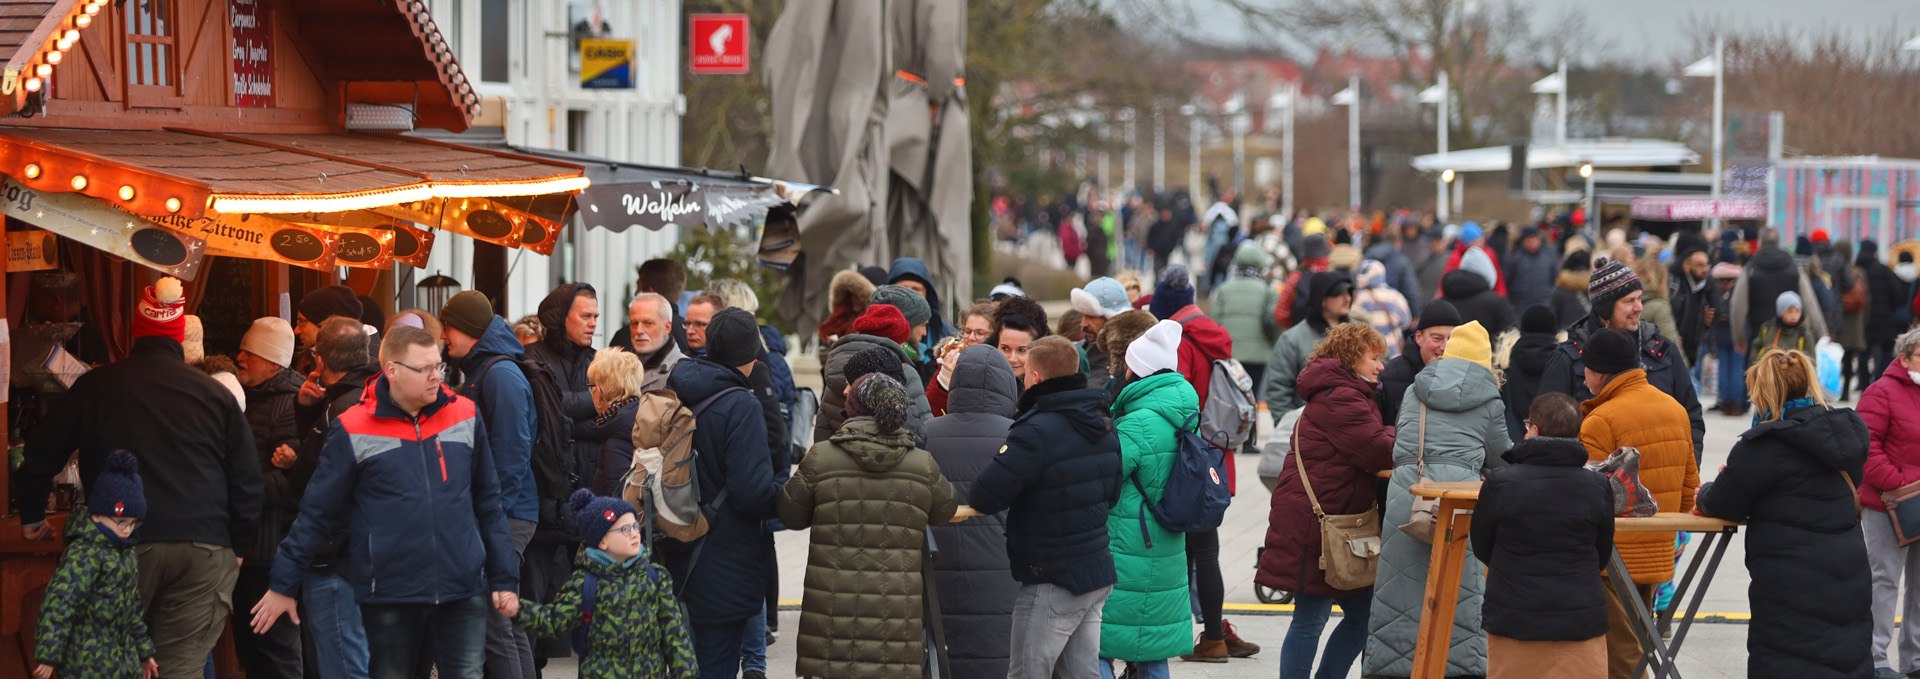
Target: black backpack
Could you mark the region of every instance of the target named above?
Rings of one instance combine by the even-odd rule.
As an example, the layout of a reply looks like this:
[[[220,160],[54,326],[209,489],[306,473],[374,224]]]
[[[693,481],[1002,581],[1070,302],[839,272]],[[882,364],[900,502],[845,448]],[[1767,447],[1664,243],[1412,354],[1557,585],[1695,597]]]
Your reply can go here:
[[[572,447],[572,423],[563,410],[563,392],[555,372],[544,362],[532,359],[513,360],[529,383],[536,413],[537,426],[533,438],[530,459],[539,501],[538,535],[571,542],[576,534],[566,500],[579,485]],[[503,356],[493,356],[475,371],[472,387],[477,396],[482,390],[482,383],[497,363],[512,360]]]

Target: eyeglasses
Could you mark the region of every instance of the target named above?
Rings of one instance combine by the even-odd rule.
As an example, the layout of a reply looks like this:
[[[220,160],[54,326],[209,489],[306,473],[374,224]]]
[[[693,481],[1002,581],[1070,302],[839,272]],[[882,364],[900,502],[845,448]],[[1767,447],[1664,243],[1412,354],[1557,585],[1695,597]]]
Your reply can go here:
[[[966,330],[961,334],[964,339],[972,341],[982,341],[991,336],[991,330]]]
[[[447,376],[447,366],[444,362],[440,362],[420,367],[411,366],[399,361],[389,361],[389,363],[405,368],[414,373],[426,376],[430,379],[439,380],[444,380]]]
[[[629,524],[612,528],[610,532],[615,532],[630,537],[638,537],[641,532],[640,524],[636,523]]]

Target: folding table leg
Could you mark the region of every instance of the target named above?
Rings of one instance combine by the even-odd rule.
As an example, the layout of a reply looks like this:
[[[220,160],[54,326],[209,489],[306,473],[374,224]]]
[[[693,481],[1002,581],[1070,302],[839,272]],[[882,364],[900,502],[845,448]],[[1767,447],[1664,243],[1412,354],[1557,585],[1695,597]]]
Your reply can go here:
[[[1680,679],[1680,674],[1658,633],[1657,623],[1633,585],[1630,575],[1616,548],[1612,553],[1608,569],[1610,584],[1633,618],[1630,622],[1642,649],[1642,657],[1637,667],[1644,669],[1651,663],[1655,679]]]
[[[1704,596],[1720,565],[1734,534],[1734,529],[1730,528],[1724,532],[1715,534],[1706,534],[1706,543],[1702,545],[1700,553],[1696,554],[1694,566],[1698,567],[1700,558],[1706,557],[1710,546],[1712,553],[1702,577],[1687,607],[1686,616],[1676,629],[1673,640],[1668,646],[1668,653],[1675,659],[1704,600]]]

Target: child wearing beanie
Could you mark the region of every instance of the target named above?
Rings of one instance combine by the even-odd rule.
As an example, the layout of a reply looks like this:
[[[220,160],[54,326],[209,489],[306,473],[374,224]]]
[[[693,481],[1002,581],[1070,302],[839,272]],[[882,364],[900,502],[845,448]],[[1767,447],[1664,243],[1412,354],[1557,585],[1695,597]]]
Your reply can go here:
[[[577,569],[549,604],[523,602],[513,622],[543,638],[571,634],[574,650],[581,656],[579,676],[585,679],[608,679],[632,677],[659,677],[689,679],[697,676],[697,661],[686,622],[668,573],[650,562],[634,506],[618,498],[596,496],[588,489],[577,490],[569,500],[583,544],[575,565]]]
[[[34,679],[50,679],[56,670],[63,679],[119,678],[134,677],[157,671],[154,646],[147,633],[138,591],[138,567],[133,548],[137,541],[133,536],[147,510],[137,458],[126,450],[111,452],[86,501],[93,526],[68,529],[70,541],[49,584],[41,607],[34,651]]]
[[[1817,363],[1814,353],[1816,342],[1803,323],[1804,313],[1802,300],[1796,292],[1788,291],[1780,294],[1776,300],[1776,316],[1762,325],[1751,347],[1751,359],[1757,359],[1771,348],[1786,351],[1798,351]]]

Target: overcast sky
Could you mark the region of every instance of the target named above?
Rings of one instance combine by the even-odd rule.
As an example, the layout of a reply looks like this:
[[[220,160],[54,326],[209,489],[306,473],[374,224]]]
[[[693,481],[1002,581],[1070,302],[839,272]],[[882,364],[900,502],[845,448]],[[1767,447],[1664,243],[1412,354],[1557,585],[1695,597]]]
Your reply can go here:
[[[1687,40],[1682,28],[1690,15],[1712,18],[1731,18],[1737,26],[1776,28],[1791,24],[1811,30],[1838,29],[1864,34],[1877,33],[1892,26],[1920,36],[1920,0],[1525,0],[1536,8],[1536,16],[1552,17],[1571,7],[1585,8],[1595,40],[1605,41],[1603,48],[1615,58],[1658,61],[1685,58]],[[1236,12],[1214,0],[1188,0],[1203,24],[1196,32],[1196,38],[1217,34],[1224,43],[1248,43],[1253,36]],[[1294,0],[1251,0],[1279,7]]]

